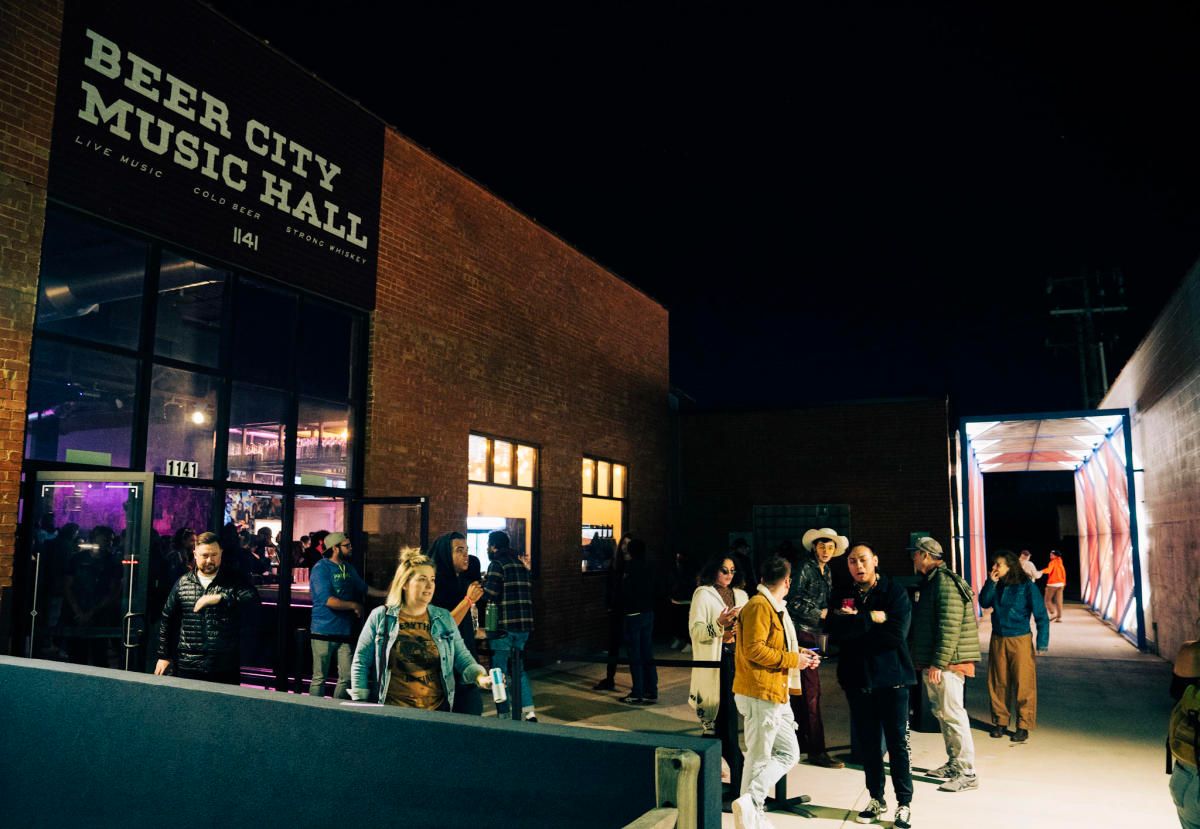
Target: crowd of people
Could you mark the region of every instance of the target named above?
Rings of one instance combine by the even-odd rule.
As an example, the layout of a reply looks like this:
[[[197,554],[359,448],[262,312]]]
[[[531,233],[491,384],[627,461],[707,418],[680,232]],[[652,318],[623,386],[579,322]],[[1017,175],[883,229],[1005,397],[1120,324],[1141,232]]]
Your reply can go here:
[[[896,805],[892,825],[900,829],[912,826],[913,779],[909,753],[909,726],[913,687],[919,683],[940,726],[947,757],[945,763],[924,773],[944,792],[965,792],[979,787],[965,688],[981,656],[974,590],[947,565],[942,545],[930,537],[919,538],[910,551],[916,583],[912,598],[906,585],[880,571],[878,557],[868,543],[853,544],[830,528],[805,532],[801,552],[784,545],[761,564],[756,585],[742,544],[710,560],[699,572],[688,604],[688,631],[694,660],[720,663],[721,668],[694,666],[688,696],[704,735],[722,738],[722,753],[739,788],[732,808],[738,829],[761,829],[770,825],[764,810],[767,795],[805,753],[811,765],[840,770],[845,764],[828,754],[821,709],[820,662],[831,646],[837,651],[837,677],[850,709],[852,757],[861,764],[870,799],[855,819],[863,824],[878,822],[888,810],[885,767],[890,773]],[[1012,723],[1011,742],[1025,742],[1036,723],[1035,655],[1048,649],[1051,596],[1043,601],[1017,555],[1002,550],[996,554],[978,605],[994,609],[988,673],[993,737],[1003,737]],[[737,728],[721,721],[737,712],[743,719],[745,754],[737,750]],[[847,581],[836,584],[829,564],[845,555]],[[1063,576],[1051,562],[1050,579]],[[1029,619],[1037,620],[1036,643]],[[627,584],[629,573],[616,578]]]
[[[862,767],[870,799],[856,820],[875,823],[888,811],[885,768],[891,773],[897,829],[911,827],[913,787],[908,734],[912,687],[919,683],[941,728],[947,756],[945,764],[927,772],[945,792],[969,791],[979,785],[964,689],[981,657],[974,592],[949,566],[938,541],[921,537],[910,551],[917,584],[913,601],[906,587],[880,570],[875,550],[824,527],[805,532],[799,552],[784,544],[753,571],[748,547],[739,542],[695,571],[678,555],[670,576],[668,633],[698,661],[719,664],[693,667],[687,696],[704,736],[719,737],[739,791],[732,807],[738,829],[764,829],[767,792],[806,754],[811,765],[840,770],[845,764],[828,753],[822,716],[819,666],[831,647],[837,651],[837,679],[850,709],[852,755]],[[533,629],[533,592],[528,558],[517,553],[502,530],[489,534],[487,567],[469,553],[466,534],[452,531],[437,538],[427,551],[405,550],[387,591],[370,587],[355,568],[353,542],[343,533],[320,531],[304,538],[291,551],[293,568],[310,567],[312,696],[323,696],[334,673],[333,697],[480,716],[493,674],[480,663],[483,640],[507,686],[513,658],[520,659]],[[239,646],[259,600],[254,580],[278,554],[271,532],[249,533],[230,524],[220,534],[182,529],[160,543],[153,570],[162,605],[153,632],[155,673],[234,684],[240,677]],[[1061,599],[1049,591],[1066,577],[1057,553],[1044,572],[1033,567],[1027,554],[996,553],[977,604],[993,611],[987,682],[991,705],[992,737],[1025,742],[1037,723],[1036,655],[1049,647],[1049,622],[1061,619]],[[628,652],[631,689],[619,702],[647,706],[658,700],[658,675],[653,655],[657,580],[642,539],[627,534],[618,541],[608,584],[610,661],[597,690],[615,690],[619,647]],[[93,529],[83,541],[77,526],[69,524],[38,539],[62,584],[55,585],[60,602],[46,611],[93,624],[118,614],[121,537],[104,526]],[[109,665],[97,638],[66,641],[72,660]],[[528,723],[537,721],[531,685],[524,670],[514,694]],[[834,580],[832,560],[845,556],[844,581]],[[1044,600],[1033,582],[1042,575],[1051,581]],[[745,754],[738,748],[738,714],[744,725]],[[368,613],[371,596],[384,601]]]

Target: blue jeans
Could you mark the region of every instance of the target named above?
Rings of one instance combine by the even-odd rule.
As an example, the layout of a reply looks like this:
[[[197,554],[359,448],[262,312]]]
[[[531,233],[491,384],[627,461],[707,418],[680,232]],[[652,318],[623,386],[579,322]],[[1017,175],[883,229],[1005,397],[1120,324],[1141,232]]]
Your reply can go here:
[[[652,639],[654,613],[650,611],[632,615],[626,615],[624,621],[624,639],[629,656],[632,687],[631,696],[642,698],[658,698],[658,680],[656,668],[653,660]]]
[[[524,650],[530,635],[529,632],[509,632],[507,636],[491,640],[492,658],[492,665],[504,671],[507,684],[508,678],[510,651],[514,650],[520,652]],[[523,667],[521,674],[521,704],[523,709],[533,708],[533,697],[527,673]]]

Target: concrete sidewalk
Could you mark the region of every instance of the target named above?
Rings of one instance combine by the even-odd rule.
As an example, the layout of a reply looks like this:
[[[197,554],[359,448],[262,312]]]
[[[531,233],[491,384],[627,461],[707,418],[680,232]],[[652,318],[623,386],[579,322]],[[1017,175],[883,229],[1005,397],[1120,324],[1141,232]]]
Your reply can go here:
[[[986,684],[986,652],[990,629],[986,621],[980,626],[985,658],[976,678],[968,683],[967,705],[976,723],[975,738],[980,789],[954,794],[936,791],[937,782],[920,777],[918,772],[939,766],[946,758],[940,733],[912,733],[914,776],[913,826],[986,829],[1022,827],[1129,827],[1164,829],[1178,825],[1164,770],[1164,734],[1172,703],[1169,697],[1170,663],[1141,653],[1079,605],[1068,605],[1062,622],[1052,625],[1050,653],[1038,661],[1038,727],[1025,745],[988,737],[986,730],[990,717]],[[538,720],[584,727],[671,733],[699,733],[699,727],[687,703],[688,669],[660,668],[660,702],[652,707],[629,707],[616,701],[628,691],[628,671],[618,673],[618,693],[589,690],[604,673],[602,664],[562,663],[532,672]],[[811,819],[776,813],[769,816],[777,828],[849,826],[868,799],[861,770],[850,766],[840,771],[800,764],[788,775],[788,794],[811,794]],[[822,667],[823,709],[831,754],[848,751],[849,734],[847,702],[836,682],[834,664]],[[895,800],[889,779],[887,790],[889,808],[882,825],[890,827]],[[689,658],[660,648],[660,658]],[[725,814],[723,826],[733,826],[732,817]]]

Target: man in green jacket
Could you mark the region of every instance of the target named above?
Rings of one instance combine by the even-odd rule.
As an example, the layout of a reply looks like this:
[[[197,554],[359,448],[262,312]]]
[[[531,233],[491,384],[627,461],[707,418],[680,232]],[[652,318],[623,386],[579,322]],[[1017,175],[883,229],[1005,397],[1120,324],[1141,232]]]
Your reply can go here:
[[[975,662],[981,658],[973,592],[968,584],[944,563],[942,546],[931,537],[921,537],[911,550],[915,572],[924,577],[919,586],[918,599],[914,606],[909,641],[914,666],[920,673],[923,686],[935,717],[939,720],[949,760],[938,769],[928,772],[929,776],[945,780],[938,790],[952,792],[974,789],[979,787],[974,765],[975,754],[968,713],[964,701],[965,679],[975,675]]]

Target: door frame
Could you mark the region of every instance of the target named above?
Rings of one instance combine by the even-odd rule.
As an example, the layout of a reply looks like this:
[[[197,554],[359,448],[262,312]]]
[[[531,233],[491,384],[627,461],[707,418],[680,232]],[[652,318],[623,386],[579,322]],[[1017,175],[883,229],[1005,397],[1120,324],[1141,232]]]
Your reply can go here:
[[[155,473],[120,471],[81,471],[74,469],[41,470],[35,471],[29,478],[29,508],[42,499],[41,487],[44,482],[93,482],[138,483],[142,485],[141,523],[139,536],[136,540],[136,549],[125,550],[126,562],[122,566],[142,566],[136,581],[131,578],[126,584],[124,568],[122,575],[122,603],[121,640],[125,658],[125,670],[131,670],[131,655],[134,659],[132,670],[144,672],[143,667],[139,667],[136,650],[149,644],[150,631],[145,625],[149,588],[151,556],[150,542],[152,525]],[[36,633],[36,618],[35,609],[38,585],[38,567],[32,562],[25,583],[31,591],[31,602],[19,606],[29,608],[28,618],[24,620],[23,629],[32,649]],[[26,508],[27,529],[18,548],[31,552],[36,524],[35,510]],[[131,643],[132,623],[139,617],[144,621],[143,638],[140,643]],[[136,584],[141,597],[141,612],[134,612],[130,609]],[[30,651],[23,649],[28,657]]]

